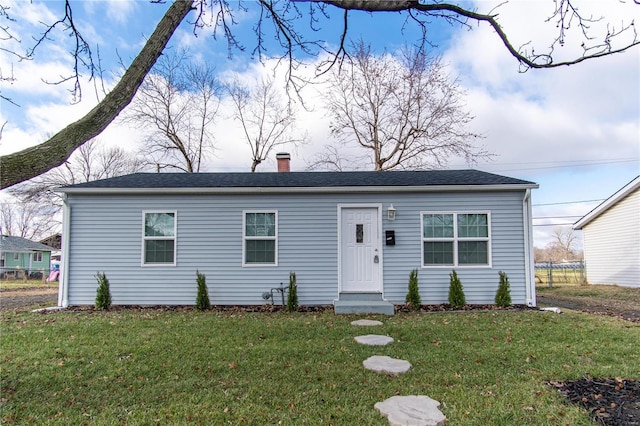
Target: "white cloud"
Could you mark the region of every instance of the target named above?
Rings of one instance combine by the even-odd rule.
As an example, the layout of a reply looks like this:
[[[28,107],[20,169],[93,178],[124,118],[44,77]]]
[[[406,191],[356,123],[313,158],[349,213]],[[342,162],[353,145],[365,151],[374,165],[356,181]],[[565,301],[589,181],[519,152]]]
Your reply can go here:
[[[121,24],[125,24],[130,16],[134,13],[137,8],[137,2],[133,0],[120,0],[118,1],[109,1],[105,3],[107,8],[107,16],[109,19]]]
[[[524,159],[529,162],[559,160],[640,156],[638,142],[640,127],[638,120],[640,53],[637,48],[625,53],[559,69],[533,70],[519,74],[517,63],[497,40],[497,35],[487,28],[481,27],[469,32],[461,32],[455,39],[445,57],[460,74],[460,81],[469,91],[468,105],[476,118],[473,126],[487,136],[486,144],[489,149],[500,155],[495,162],[513,162]],[[507,32],[516,40],[551,40],[556,33],[555,27],[545,29],[540,24],[548,13],[537,6],[540,2],[518,2],[515,6],[508,4],[498,10],[504,9],[500,16]],[[480,6],[488,8],[487,2],[481,2]]]

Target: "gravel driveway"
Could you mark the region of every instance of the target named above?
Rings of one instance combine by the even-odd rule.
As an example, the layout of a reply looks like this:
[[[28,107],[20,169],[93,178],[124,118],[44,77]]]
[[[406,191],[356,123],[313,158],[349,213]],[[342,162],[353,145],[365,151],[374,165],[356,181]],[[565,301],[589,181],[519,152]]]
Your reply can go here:
[[[30,289],[26,290],[22,289],[12,290],[5,290],[0,292],[0,311],[17,310],[27,310],[42,307],[51,307],[57,305],[58,294],[57,289],[47,288],[42,289]]]

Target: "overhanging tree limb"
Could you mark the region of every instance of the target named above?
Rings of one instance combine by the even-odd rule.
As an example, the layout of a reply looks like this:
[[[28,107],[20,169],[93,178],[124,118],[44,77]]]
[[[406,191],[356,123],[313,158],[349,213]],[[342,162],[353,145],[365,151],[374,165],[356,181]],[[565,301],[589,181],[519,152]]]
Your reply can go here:
[[[608,34],[601,45],[591,48],[586,48],[583,56],[571,60],[555,62],[550,54],[526,55],[515,48],[505,32],[493,14],[484,14],[469,10],[457,5],[448,3],[438,3],[424,4],[416,0],[389,1],[381,0],[329,0],[323,2],[347,10],[356,10],[374,12],[390,12],[417,11],[429,14],[446,12],[480,22],[485,22],[491,26],[497,34],[503,44],[512,56],[517,59],[525,69],[532,68],[536,69],[553,68],[578,64],[586,60],[623,52],[632,47],[640,45],[640,40],[637,39],[633,22],[619,31]],[[631,42],[617,49],[611,48],[610,39],[629,29],[634,30],[634,37]],[[560,28],[565,30],[565,15],[561,15],[559,21]],[[570,1],[558,0],[561,5],[565,3],[570,5]],[[580,26],[584,28],[585,22],[580,18]],[[554,16],[561,11],[559,7]],[[598,49],[594,53],[592,49]]]
[[[42,144],[14,153],[0,157],[0,188],[3,189],[43,173],[64,163],[75,149],[102,132],[132,100],[138,88],[160,55],[174,32],[192,8],[192,0],[178,0],[171,5],[138,55],[133,61],[112,91],[87,114],[79,120],[69,125]]]

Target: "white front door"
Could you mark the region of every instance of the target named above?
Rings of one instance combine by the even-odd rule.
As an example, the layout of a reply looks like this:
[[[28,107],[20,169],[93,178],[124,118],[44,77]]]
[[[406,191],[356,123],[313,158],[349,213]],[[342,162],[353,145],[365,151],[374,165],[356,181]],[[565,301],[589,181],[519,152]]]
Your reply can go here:
[[[341,208],[341,272],[341,292],[381,292],[380,281],[380,268],[381,262],[379,226],[377,208],[345,208]]]

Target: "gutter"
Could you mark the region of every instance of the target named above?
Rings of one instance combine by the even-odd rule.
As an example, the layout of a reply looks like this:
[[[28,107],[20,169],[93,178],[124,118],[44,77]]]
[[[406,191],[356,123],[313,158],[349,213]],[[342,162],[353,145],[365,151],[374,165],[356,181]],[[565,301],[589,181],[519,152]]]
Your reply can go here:
[[[533,258],[533,244],[532,219],[531,190],[527,188],[523,201],[523,223],[524,233],[525,277],[526,301],[527,305],[531,307],[537,306],[535,284],[535,272]]]
[[[82,194],[86,195],[97,194],[123,195],[130,194],[134,195],[149,194],[181,194],[185,195],[194,194],[299,194],[304,193],[315,194],[360,193],[411,193],[497,191],[528,190],[534,188],[538,188],[538,184],[498,184],[494,185],[439,185],[417,186],[349,186],[317,187],[192,187],[122,188],[100,187],[73,187],[61,188],[56,191],[65,194]]]
[[[71,208],[66,194],[62,194],[63,204],[63,218],[62,241],[62,248],[60,273],[58,297],[58,306],[65,308],[69,306],[68,299],[68,281],[70,242],[70,224]]]

